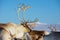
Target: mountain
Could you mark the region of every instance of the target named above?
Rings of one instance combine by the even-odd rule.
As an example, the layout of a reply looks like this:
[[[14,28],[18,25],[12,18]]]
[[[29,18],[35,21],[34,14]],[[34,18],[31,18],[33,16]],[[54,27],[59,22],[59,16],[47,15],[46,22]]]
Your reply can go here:
[[[49,32],[52,31],[49,27],[55,27],[57,32],[58,30],[60,33],[60,24],[49,24],[45,23],[35,22],[36,25],[35,26],[33,29],[34,30],[45,30]]]

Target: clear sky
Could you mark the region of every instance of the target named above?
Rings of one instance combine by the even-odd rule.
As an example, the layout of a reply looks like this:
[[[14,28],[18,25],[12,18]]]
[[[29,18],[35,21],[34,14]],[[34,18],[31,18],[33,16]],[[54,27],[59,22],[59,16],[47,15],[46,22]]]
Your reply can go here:
[[[25,18],[27,18],[31,20],[36,19],[34,18],[38,18],[40,22],[45,23],[51,24],[55,24],[60,23],[60,0],[24,0],[24,2],[26,5],[30,5],[31,7],[31,8],[27,10],[25,14]],[[15,0],[0,0],[0,23],[4,22],[2,23],[9,22],[19,23],[19,22],[16,15],[17,8],[17,4],[20,3],[22,3],[22,0],[17,0],[19,1]]]

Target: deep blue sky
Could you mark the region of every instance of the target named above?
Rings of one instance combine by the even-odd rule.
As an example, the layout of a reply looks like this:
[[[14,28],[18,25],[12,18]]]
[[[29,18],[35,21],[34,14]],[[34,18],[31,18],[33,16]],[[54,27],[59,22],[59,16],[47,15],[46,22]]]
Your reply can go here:
[[[24,2],[26,5],[30,5],[31,7],[31,8],[27,10],[25,14],[25,18],[27,18],[31,20],[36,19],[34,18],[38,18],[40,22],[45,23],[51,24],[55,24],[60,23],[60,0],[24,0]],[[22,3],[22,0],[17,0],[19,1],[15,0],[0,0],[0,23],[4,22],[2,23],[6,22],[10,22],[19,23],[19,22],[16,15],[17,8],[17,4],[20,3]]]

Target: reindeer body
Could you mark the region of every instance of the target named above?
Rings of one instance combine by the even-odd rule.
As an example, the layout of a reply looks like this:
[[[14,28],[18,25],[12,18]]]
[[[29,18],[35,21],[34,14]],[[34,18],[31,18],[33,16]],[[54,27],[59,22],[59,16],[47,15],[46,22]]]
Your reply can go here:
[[[24,27],[22,26],[24,25],[19,25],[12,23],[9,23],[5,24],[0,24],[0,28],[4,29],[3,30],[1,34],[2,34],[2,39],[5,40],[13,40],[11,39],[16,38],[23,39],[25,35],[25,32],[26,34],[29,30]]]

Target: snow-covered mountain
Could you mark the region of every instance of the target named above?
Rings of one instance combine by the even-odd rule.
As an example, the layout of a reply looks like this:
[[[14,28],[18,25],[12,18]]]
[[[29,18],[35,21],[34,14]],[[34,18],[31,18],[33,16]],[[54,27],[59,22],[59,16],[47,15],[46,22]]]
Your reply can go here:
[[[37,22],[33,22],[35,23],[29,23],[31,24],[35,24],[34,28],[32,29],[35,30],[45,30],[49,32],[52,30],[47,27],[50,27],[51,25],[53,25],[51,26],[56,28],[56,31],[60,31],[60,24],[50,24]]]

